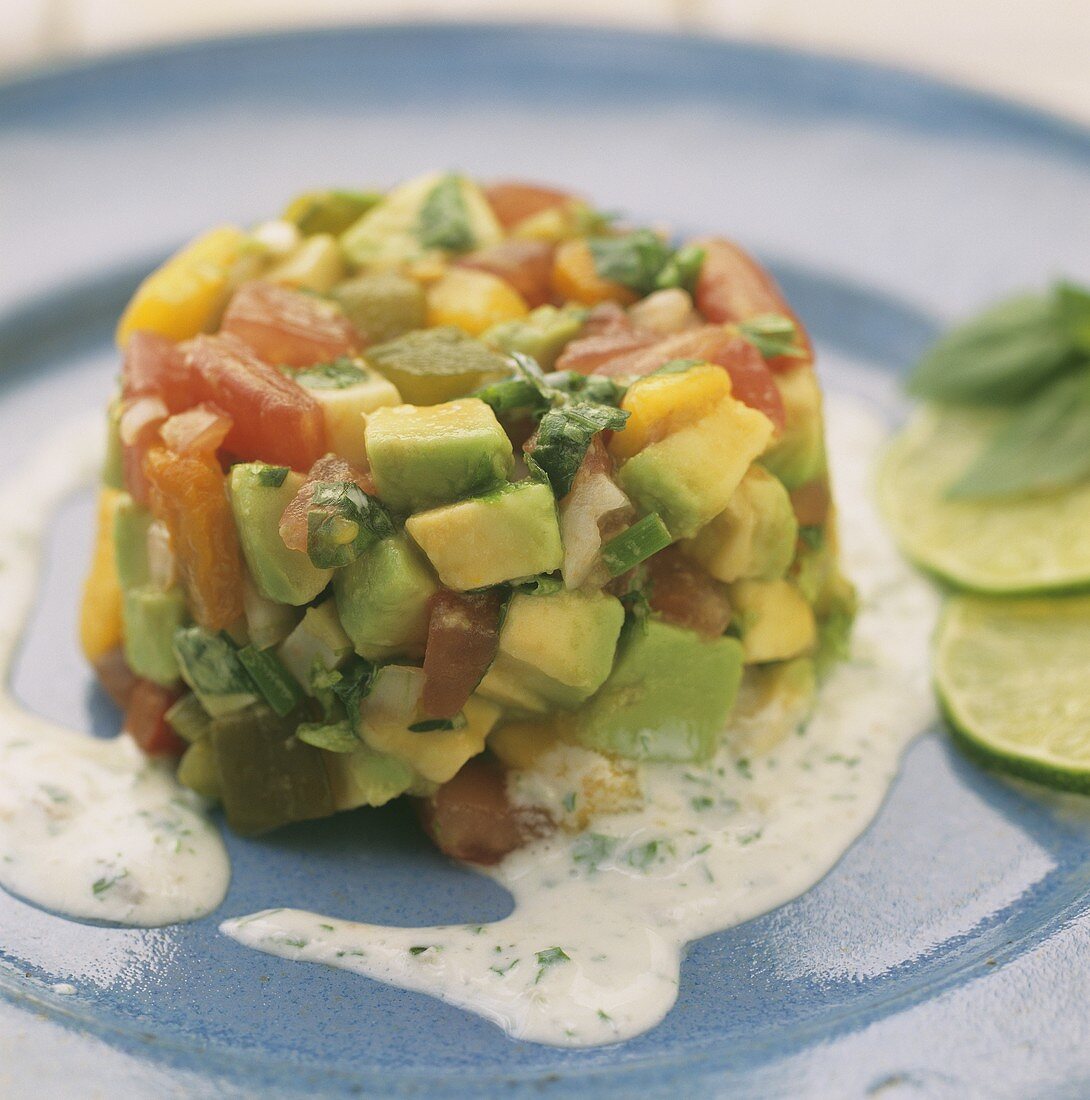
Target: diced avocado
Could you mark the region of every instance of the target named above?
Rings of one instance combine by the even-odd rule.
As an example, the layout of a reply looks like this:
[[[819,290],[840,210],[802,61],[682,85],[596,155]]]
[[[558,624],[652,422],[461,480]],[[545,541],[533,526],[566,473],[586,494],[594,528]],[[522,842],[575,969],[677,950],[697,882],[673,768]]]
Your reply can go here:
[[[324,753],[324,760],[330,784],[335,810],[341,811],[363,806],[381,806],[407,791],[415,778],[412,768],[403,761],[391,755],[378,752],[366,745],[361,745],[351,753]]]
[[[369,660],[421,650],[427,636],[429,614],[428,601],[438,587],[426,560],[403,533],[373,544],[349,565],[336,572],[333,589],[340,620],[357,653]]]
[[[197,626],[180,628],[175,632],[173,646],[180,673],[209,715],[216,718],[245,708],[258,701],[255,687],[238,658],[236,645],[224,634],[215,634]]]
[[[792,490],[821,475],[826,466],[821,392],[816,374],[810,366],[800,366],[785,372],[776,372],[772,376],[782,398],[785,412],[786,425],[781,435],[761,458],[762,464]]]
[[[210,739],[204,739],[190,745],[179,762],[176,777],[181,784],[206,798],[220,799],[220,783],[214,747]]]
[[[339,234],[343,232],[379,203],[384,197],[381,192],[367,192],[334,189],[308,192],[298,195],[289,203],[282,216],[284,220],[294,223],[303,235],[320,234]]]
[[[464,725],[451,729],[416,732],[408,727],[417,720],[420,695],[423,688],[423,670],[413,666],[387,665],[378,670],[370,693],[361,706],[361,730],[364,741],[374,750],[391,755],[409,765],[419,778],[434,783],[443,783],[452,778],[467,760],[483,751],[487,737],[499,718],[499,707],[477,696],[471,696],[463,709]]]
[[[445,586],[462,591],[488,587],[508,581],[556,571],[562,564],[563,555],[555,502],[551,489],[544,483],[524,481],[472,499],[409,516],[405,528],[428,557]]]
[[[353,652],[352,643],[342,626],[338,615],[335,600],[329,599],[318,606],[308,609],[302,620],[277,650],[281,662],[307,691],[311,691],[311,675],[317,663],[329,671],[339,668]]]
[[[211,719],[194,693],[188,693],[176,701],[166,712],[165,719],[176,734],[184,740],[192,744],[207,737],[211,727]]]
[[[382,501],[397,512],[419,511],[488,490],[503,482],[514,468],[512,445],[491,408],[477,398],[465,398],[443,404],[421,407],[406,405],[376,410],[366,421],[366,448],[376,486]]]
[[[274,602],[296,605],[308,604],[324,589],[330,578],[332,571],[315,567],[305,553],[287,548],[280,537],[279,525],[282,514],[305,480],[301,474],[290,470],[278,486],[269,474],[271,467],[255,462],[235,465],[231,470],[228,482],[232,508],[242,550],[247,565],[260,593]]]
[[[784,576],[794,557],[798,533],[798,525],[788,492],[780,481],[757,464],[749,468],[724,510],[707,524],[692,538],[681,542],[682,551],[720,581],[730,582],[743,578],[770,580]]]
[[[255,835],[289,823],[327,816],[335,810],[322,752],[292,737],[296,722],[293,718],[279,718],[268,708],[260,705],[214,719],[209,738],[215,757],[220,796],[231,829],[243,835]]]
[[[114,546],[118,579],[124,590],[145,585],[149,582],[148,532],[153,520],[150,510],[136,503],[128,493],[122,493],[119,498],[114,515]]]
[[[540,699],[540,705],[523,708],[538,711],[575,708],[599,689],[609,675],[624,618],[624,607],[617,598],[600,592],[590,594],[562,591],[546,596],[515,594],[511,599],[503,625],[497,657],[478,689],[480,694],[503,705],[511,705],[504,689],[507,684],[517,684],[526,695]],[[500,689],[495,695],[490,688],[493,683]]]
[[[260,593],[248,570],[243,570],[243,604],[249,642],[259,649],[267,649],[280,643],[288,636],[299,622],[301,615],[300,611],[294,606],[272,601]]]
[[[124,489],[123,448],[120,436],[121,401],[119,397],[112,400],[108,408],[107,421],[106,450],[102,471],[102,481],[105,487],[119,490]]]
[[[734,622],[740,633],[747,664],[790,659],[811,652],[817,639],[814,611],[797,586],[786,580],[740,580],[730,586],[729,597],[734,613]]]
[[[362,360],[340,359],[293,374],[294,380],[308,390],[322,408],[327,446],[336,454],[359,467],[366,468],[368,459],[365,443],[365,415],[381,407],[399,405],[402,399],[393,384],[374,371],[367,368]]]
[[[618,477],[619,484],[643,514],[658,512],[675,539],[690,537],[725,508],[752,462],[764,449],[772,433],[772,424],[766,416],[729,397],[719,401],[706,416],[645,447],[621,467]]]
[[[350,261],[358,266],[388,268],[419,259],[430,250],[466,251],[498,242],[502,237],[502,229],[479,188],[471,181],[462,177],[436,173],[410,180],[393,189],[379,203],[345,231],[341,238],[342,249]]]
[[[407,276],[391,271],[377,271],[360,275],[346,281],[334,288],[331,295],[361,334],[372,344],[380,344],[394,339],[410,331],[424,327],[427,313],[426,296],[420,284]]]
[[[366,361],[396,385],[404,401],[416,405],[432,405],[465,395],[485,384],[509,376],[511,369],[509,362],[479,340],[452,326],[440,326],[415,331],[367,349]]]
[[[641,626],[633,624],[622,639],[614,669],[598,693],[573,716],[567,732],[578,743],[606,754],[641,760],[690,761],[709,759],[716,750],[737,695],[742,673],[743,653],[738,640],[726,637],[707,641],[689,630],[651,619]]]
[[[345,274],[345,266],[339,245],[335,237],[327,233],[321,233],[309,237],[263,276],[266,280],[321,294],[327,293]]]
[[[551,370],[564,346],[577,336],[583,327],[588,311],[584,308],[567,306],[561,309],[551,305],[543,305],[533,310],[524,318],[500,322],[483,333],[481,340],[505,353],[517,352],[530,356],[546,371]]]
[[[123,597],[124,649],[126,661],[135,675],[165,686],[173,684],[179,678],[179,667],[172,648],[175,633],[187,619],[186,601],[184,593],[179,587],[165,591],[147,586],[125,589]]]

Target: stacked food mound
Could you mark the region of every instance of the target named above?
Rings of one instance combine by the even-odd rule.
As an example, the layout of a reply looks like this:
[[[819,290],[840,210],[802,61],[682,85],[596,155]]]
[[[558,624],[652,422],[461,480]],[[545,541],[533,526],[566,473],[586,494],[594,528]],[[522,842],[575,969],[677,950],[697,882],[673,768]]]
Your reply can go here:
[[[838,574],[819,392],[809,340],[768,274],[732,242],[707,238],[676,247],[655,231],[623,227],[561,190],[437,174],[405,183],[384,194],[340,191],[309,193],[251,232],[227,226],[205,233],[145,280],[121,318],[122,380],[112,405],[98,540],[83,610],[83,645],[104,684],[125,708],[125,728],[148,754],[180,756],[180,782],[221,803],[232,828],[249,834],[411,794],[438,846],[459,857],[491,862],[529,838],[638,804],[647,762],[708,762],[743,718],[776,712],[802,717],[821,668],[840,650],[852,613],[851,589]]]

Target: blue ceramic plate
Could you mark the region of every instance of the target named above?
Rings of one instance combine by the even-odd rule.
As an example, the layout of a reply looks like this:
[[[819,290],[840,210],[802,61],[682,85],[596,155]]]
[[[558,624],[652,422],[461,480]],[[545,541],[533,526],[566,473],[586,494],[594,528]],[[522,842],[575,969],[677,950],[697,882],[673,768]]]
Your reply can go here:
[[[944,323],[1001,293],[1061,274],[1090,279],[1090,135],[1012,105],[883,69],[744,45],[577,30],[446,27],[327,32],[252,39],[124,57],[14,83],[0,89],[0,340],[2,468],[12,471],[44,423],[104,402],[116,364],[109,340],[114,317],[147,265],[210,222],[265,217],[293,191],[329,182],[385,184],[434,166],[560,181],[642,219],[736,235],[770,261],[817,338],[827,387],[866,389],[895,405],[893,381]],[[485,1021],[420,995],[250,952],[216,933],[217,919],[277,903],[372,921],[411,924],[497,919],[509,905],[496,885],[431,853],[402,809],[358,813],[253,841],[229,838],[235,878],[221,913],[195,924],[152,931],[79,926],[0,895],[0,1088],[7,1095],[307,1093],[447,1095],[818,1094],[942,1095],[1083,1092],[1090,1086],[1089,819],[1029,788],[1013,788],[969,766],[935,730],[914,745],[879,819],[830,876],[800,900],[691,947],[676,1008],[656,1030],[618,1047],[568,1052],[511,1041]],[[107,735],[119,720],[93,688],[73,643],[75,603],[86,554],[91,499],[82,497],[57,516],[40,603],[14,679],[17,695],[44,715]]]

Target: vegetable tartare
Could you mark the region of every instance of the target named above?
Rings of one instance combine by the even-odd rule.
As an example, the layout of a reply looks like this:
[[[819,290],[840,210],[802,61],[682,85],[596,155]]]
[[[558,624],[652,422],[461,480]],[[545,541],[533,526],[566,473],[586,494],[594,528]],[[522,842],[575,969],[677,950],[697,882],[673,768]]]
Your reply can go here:
[[[676,245],[654,230],[623,226],[564,191],[514,182],[483,186],[457,174],[432,174],[383,192],[323,191],[297,197],[279,218],[246,230],[226,225],[202,235],[143,281],[117,328],[123,356],[120,387],[109,408],[109,444],[81,625],[84,652],[125,714],[125,728],[147,754],[178,758],[179,781],[222,805],[230,827],[246,835],[408,795],[419,799],[424,826],[445,853],[485,863],[554,828],[581,829],[596,814],[639,805],[641,763],[708,761],[742,716],[786,709],[800,721],[823,668],[840,654],[853,612],[852,587],[840,576],[812,343],[770,276],[734,242],[710,237]],[[528,772],[546,788],[564,770],[566,796],[526,801]]]

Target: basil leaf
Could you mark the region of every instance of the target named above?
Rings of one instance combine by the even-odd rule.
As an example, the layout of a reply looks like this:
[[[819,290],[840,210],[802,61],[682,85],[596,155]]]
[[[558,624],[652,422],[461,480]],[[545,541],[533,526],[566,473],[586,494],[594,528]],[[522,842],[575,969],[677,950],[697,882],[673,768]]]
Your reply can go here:
[[[952,499],[983,499],[1055,490],[1090,478],[1090,372],[1083,370],[1063,375],[1017,409],[989,446],[948,490],[946,495]]]
[[[464,252],[473,248],[476,242],[469,218],[469,214],[462,191],[462,181],[457,175],[447,175],[429,192],[422,205],[415,229],[415,236],[425,248],[438,248],[453,252]]]
[[[943,337],[917,366],[908,383],[909,392],[920,397],[949,402],[1006,403],[1020,401],[1061,370],[1068,362],[1074,346],[1060,319],[1056,296],[1029,295],[1005,301]]]
[[[794,321],[783,315],[770,313],[757,316],[738,325],[740,334],[767,359],[780,357],[805,358],[807,353],[798,345],[798,330]]]
[[[375,542],[391,536],[394,532],[392,520],[383,506],[352,481],[320,482],[316,485],[308,513],[308,529],[307,552],[312,563],[319,568],[337,568],[350,563]]]
[[[542,419],[526,457],[528,468],[548,479],[558,500],[568,493],[594,435],[603,430],[622,430],[629,416],[628,412],[604,405],[581,402],[549,410]]]
[[[672,249],[650,230],[644,229],[614,237],[593,237],[586,240],[599,277],[618,283],[635,291],[642,296],[648,294],[656,288],[656,280],[673,255]]]
[[[331,684],[331,690],[343,705],[352,729],[359,734],[360,706],[363,700],[371,691],[377,670],[376,666],[361,657],[355,656],[340,669],[340,677],[336,682]]]

